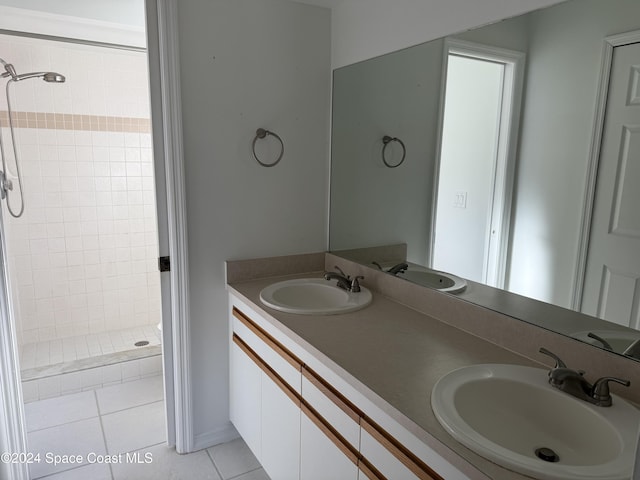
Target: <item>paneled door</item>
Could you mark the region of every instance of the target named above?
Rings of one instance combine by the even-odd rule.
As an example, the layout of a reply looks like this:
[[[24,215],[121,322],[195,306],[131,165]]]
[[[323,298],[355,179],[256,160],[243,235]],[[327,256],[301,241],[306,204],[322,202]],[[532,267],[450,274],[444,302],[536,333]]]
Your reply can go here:
[[[639,305],[640,301],[640,42],[614,48],[607,101],[588,252],[582,304],[582,311],[616,323],[638,329],[640,325]]]

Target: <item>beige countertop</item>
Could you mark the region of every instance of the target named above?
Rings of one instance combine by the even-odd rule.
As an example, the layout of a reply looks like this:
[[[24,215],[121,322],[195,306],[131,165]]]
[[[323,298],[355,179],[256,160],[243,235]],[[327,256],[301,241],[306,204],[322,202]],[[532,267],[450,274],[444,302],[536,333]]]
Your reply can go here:
[[[512,480],[529,478],[501,467],[479,456],[452,438],[438,422],[433,413],[430,403],[431,391],[437,380],[450,371],[464,366],[486,363],[502,363],[539,366],[520,356],[396,302],[374,291],[372,304],[365,309],[342,315],[315,316],[287,314],[262,306],[258,295],[264,287],[277,281],[297,277],[287,276],[258,279],[230,284],[231,291],[250,303],[271,322],[302,346],[311,344],[321,355],[320,361],[330,368],[337,365],[336,374],[342,369],[362,385],[352,385],[366,395],[368,390],[388,404],[386,411],[416,434],[423,439],[436,440],[482,472],[489,478],[497,480]],[[444,456],[455,465],[456,456],[449,455]],[[319,272],[315,274],[296,275],[300,277],[320,276]],[[462,469],[467,475],[470,468]]]

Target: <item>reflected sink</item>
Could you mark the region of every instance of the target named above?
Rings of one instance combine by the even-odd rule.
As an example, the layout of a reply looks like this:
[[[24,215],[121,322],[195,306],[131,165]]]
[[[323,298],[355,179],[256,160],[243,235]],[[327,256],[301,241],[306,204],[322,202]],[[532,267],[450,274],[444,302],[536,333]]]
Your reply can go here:
[[[432,270],[418,270],[411,267],[404,272],[398,273],[397,276],[405,279],[417,284],[450,293],[457,293],[463,291],[466,287],[467,283],[464,279],[448,273]]]
[[[336,286],[334,282],[328,281],[323,278],[303,278],[283,281],[275,283],[263,289],[260,293],[260,301],[268,307],[287,313],[314,315],[328,315],[346,313],[362,309],[371,303],[372,299],[371,291],[361,285],[361,292],[353,293]]]
[[[433,389],[431,400],[433,410],[440,424],[457,440],[476,453],[511,470],[543,479],[583,479],[630,480],[632,473],[640,422],[640,411],[614,394],[612,407],[598,407],[573,397],[548,385],[547,370],[511,365],[489,364],[465,367],[451,372],[440,379]]]

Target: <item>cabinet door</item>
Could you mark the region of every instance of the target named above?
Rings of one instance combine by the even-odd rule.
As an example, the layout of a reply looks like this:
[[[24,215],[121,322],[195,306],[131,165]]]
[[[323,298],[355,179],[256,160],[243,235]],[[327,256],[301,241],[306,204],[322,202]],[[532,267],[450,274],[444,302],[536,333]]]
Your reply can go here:
[[[261,385],[262,370],[234,340],[231,344],[230,361],[230,418],[235,427],[258,460],[261,458]]]
[[[261,463],[270,478],[280,480],[298,480],[300,476],[300,403],[293,393],[289,392],[287,387],[264,371],[262,377],[262,453]]]
[[[357,455],[344,446],[340,439],[332,432],[311,412],[303,407],[303,414],[301,418],[300,480],[325,480],[329,479],[352,480],[358,479]]]
[[[420,477],[416,475],[400,461],[383,445],[375,438],[364,429],[361,429],[361,454],[372,463],[374,467],[386,478],[396,480],[419,480]],[[361,478],[370,478],[361,474]],[[424,478],[431,478],[426,475]]]

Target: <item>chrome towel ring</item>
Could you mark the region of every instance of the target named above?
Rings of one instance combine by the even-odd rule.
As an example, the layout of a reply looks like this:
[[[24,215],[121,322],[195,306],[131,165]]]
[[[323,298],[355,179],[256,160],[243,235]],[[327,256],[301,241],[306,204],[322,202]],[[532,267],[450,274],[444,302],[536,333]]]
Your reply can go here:
[[[385,165],[389,168],[395,168],[399,166],[404,162],[406,155],[406,148],[404,143],[400,139],[396,137],[392,137],[385,135],[382,140],[384,145],[382,149],[382,159]],[[397,142],[401,145],[402,149],[402,157],[398,164],[392,165],[387,162],[385,154],[387,146],[391,142]]]
[[[280,136],[273,132],[266,130],[262,128],[258,128],[255,136],[252,143],[252,149],[253,155],[256,161],[261,165],[265,167],[273,167],[282,159],[284,151],[284,145],[282,140]],[[280,153],[275,161],[271,163],[266,163],[260,160],[257,155],[255,150],[255,146],[258,139],[263,139],[269,135],[275,137],[279,141],[281,149]]]

